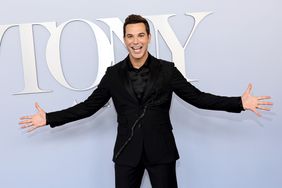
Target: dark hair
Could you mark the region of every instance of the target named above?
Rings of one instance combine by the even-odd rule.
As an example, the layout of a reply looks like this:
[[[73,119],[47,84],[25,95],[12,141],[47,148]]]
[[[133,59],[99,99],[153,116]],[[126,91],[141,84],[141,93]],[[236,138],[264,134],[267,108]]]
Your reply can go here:
[[[123,36],[125,37],[126,30],[126,26],[129,24],[144,23],[146,30],[146,31],[149,36],[150,32],[150,28],[147,20],[141,16],[139,15],[132,14],[128,16],[125,20],[123,27]]]

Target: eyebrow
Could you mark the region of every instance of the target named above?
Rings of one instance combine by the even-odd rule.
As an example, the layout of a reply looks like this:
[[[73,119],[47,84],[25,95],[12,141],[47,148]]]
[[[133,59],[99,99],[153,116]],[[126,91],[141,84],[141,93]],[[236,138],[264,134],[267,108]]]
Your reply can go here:
[[[145,35],[145,32],[141,32],[137,34],[135,35]],[[135,34],[128,33],[127,35],[126,33],[126,36],[130,36]]]

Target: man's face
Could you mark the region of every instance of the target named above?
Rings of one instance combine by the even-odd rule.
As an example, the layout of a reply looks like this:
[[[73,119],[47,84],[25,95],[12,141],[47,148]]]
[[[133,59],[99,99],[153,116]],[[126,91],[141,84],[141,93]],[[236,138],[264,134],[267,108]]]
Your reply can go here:
[[[143,23],[138,23],[134,24],[130,24],[126,25],[125,29],[125,33],[124,40],[126,46],[129,53],[129,55],[131,62],[145,62],[146,59],[148,55],[148,45],[150,41],[150,35],[148,35],[146,31],[145,24]]]

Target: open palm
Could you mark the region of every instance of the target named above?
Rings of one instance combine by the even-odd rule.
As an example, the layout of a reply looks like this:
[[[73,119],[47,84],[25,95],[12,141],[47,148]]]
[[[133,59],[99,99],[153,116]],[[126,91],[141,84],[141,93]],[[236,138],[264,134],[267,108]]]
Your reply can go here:
[[[27,129],[28,132],[30,132],[40,127],[42,127],[46,125],[46,114],[44,110],[37,104],[39,103],[35,103],[35,108],[36,108],[38,112],[36,114],[28,116],[24,116],[20,118],[21,122],[20,120],[19,124],[22,124],[21,128],[26,129]]]
[[[265,110],[269,111],[271,109],[263,105],[271,105],[274,103],[265,101],[265,99],[269,99],[272,97],[268,96],[255,96],[251,95],[252,88],[252,84],[249,84],[247,89],[246,90],[243,94],[241,98],[242,100],[243,107],[245,110],[249,110],[253,111],[256,115],[260,116],[261,114],[256,109]]]

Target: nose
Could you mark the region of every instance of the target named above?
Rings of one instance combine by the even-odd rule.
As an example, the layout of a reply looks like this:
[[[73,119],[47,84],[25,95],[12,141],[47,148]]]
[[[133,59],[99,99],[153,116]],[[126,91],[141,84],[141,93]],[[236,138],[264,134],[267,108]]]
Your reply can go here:
[[[134,44],[135,42],[135,44],[139,42],[138,37],[134,37],[133,42]]]

